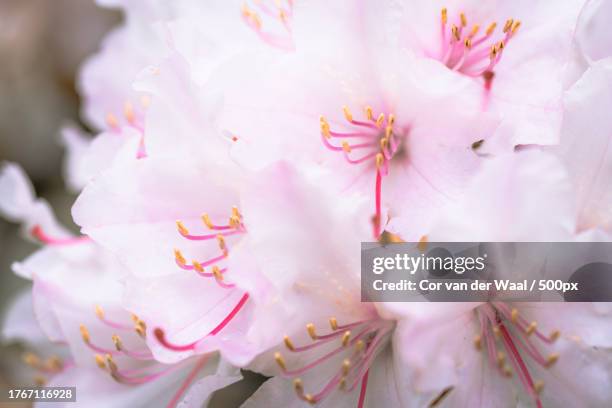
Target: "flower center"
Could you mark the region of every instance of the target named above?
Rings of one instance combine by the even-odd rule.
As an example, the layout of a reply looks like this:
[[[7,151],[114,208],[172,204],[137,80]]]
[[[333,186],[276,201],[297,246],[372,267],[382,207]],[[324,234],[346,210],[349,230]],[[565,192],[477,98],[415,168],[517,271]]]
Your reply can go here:
[[[537,328],[537,322],[529,322],[519,314],[518,310],[500,302],[494,302],[478,307],[475,311],[480,323],[481,329],[480,334],[475,336],[474,343],[477,350],[485,348],[492,368],[497,369],[499,373],[506,377],[512,377],[515,371],[521,383],[538,407],[542,406],[539,396],[544,386],[543,382],[534,380],[529,370],[527,363],[529,361],[546,368],[551,367],[559,358],[559,353],[550,353],[545,357],[540,350],[531,340],[535,337],[542,345],[550,345],[559,338],[560,333],[557,329],[547,336],[540,332]]]
[[[501,59],[504,50],[519,28],[521,24],[519,20],[508,19],[505,23],[502,31],[503,35],[494,40],[494,34],[497,26],[497,22],[492,22],[480,36],[480,24],[475,24],[468,30],[468,21],[465,13],[460,13],[453,23],[449,23],[447,9],[443,8],[441,12],[441,48],[437,58],[450,69],[472,77],[482,76],[485,80],[485,85],[489,88],[494,75],[494,69]]]
[[[381,231],[381,205],[382,177],[388,175],[390,162],[393,157],[401,155],[403,136],[397,133],[394,127],[395,115],[380,113],[377,117],[370,106],[365,107],[365,120],[356,120],[348,107],[344,105],[343,110],[345,120],[348,124],[343,124],[344,131],[332,130],[330,124],[324,116],[320,116],[320,126],[323,144],[328,149],[335,152],[341,152],[348,163],[354,165],[368,164],[376,169],[375,194],[375,214],[373,218],[374,230],[374,237],[379,238]]]
[[[304,355],[313,355],[313,361],[295,369],[289,369],[281,352],[275,352],[275,359],[280,368],[284,377],[293,379],[294,389],[299,399],[315,405],[337,390],[351,392],[361,385],[360,397],[358,406],[362,408],[365,398],[365,390],[367,386],[368,371],[379,352],[387,345],[395,325],[391,322],[378,319],[359,321],[340,326],[334,317],[329,319],[331,330],[328,334],[317,334],[314,324],[310,323],[306,326],[307,333],[313,342],[308,345],[296,346],[288,336],[284,336],[284,344],[290,353],[298,353]],[[324,370],[323,366],[335,360],[339,367],[328,380],[326,384],[316,393],[306,393],[300,375],[320,369]]]
[[[272,1],[264,0],[253,0],[254,7],[250,8],[246,3],[242,6],[241,14],[244,21],[250,29],[251,29],[267,44],[273,47],[288,51],[294,50],[291,26],[290,25],[293,13],[293,0],[276,0]]]

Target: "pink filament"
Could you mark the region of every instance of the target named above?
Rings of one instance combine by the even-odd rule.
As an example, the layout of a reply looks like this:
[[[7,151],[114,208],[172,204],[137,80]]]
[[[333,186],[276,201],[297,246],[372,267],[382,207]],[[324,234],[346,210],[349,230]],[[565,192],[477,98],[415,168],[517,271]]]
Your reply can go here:
[[[78,244],[86,242],[90,240],[88,236],[84,236],[64,238],[58,238],[49,236],[45,233],[40,225],[35,225],[31,230],[31,235],[37,239],[41,242],[48,245],[67,245]]]
[[[381,212],[381,191],[382,177],[380,169],[377,169],[376,173],[375,192],[375,207],[374,230],[374,238],[377,239],[380,235],[382,210]]]
[[[365,400],[367,386],[368,382],[369,370],[367,370],[364,375],[361,382],[361,386],[358,404],[358,408],[363,408]]]
[[[200,358],[192,370],[186,378],[169,403],[168,402],[167,408],[173,408],[178,404],[179,400],[184,393],[194,380],[198,373],[204,366],[208,359],[209,355],[208,354]]]
[[[224,237],[230,236],[242,233],[245,231],[241,230],[235,230],[228,232],[223,232],[214,234],[196,235],[189,234],[185,234],[182,232],[180,232],[182,236],[186,238],[187,239],[196,241],[205,240],[209,240],[216,239],[216,237],[220,235]]]

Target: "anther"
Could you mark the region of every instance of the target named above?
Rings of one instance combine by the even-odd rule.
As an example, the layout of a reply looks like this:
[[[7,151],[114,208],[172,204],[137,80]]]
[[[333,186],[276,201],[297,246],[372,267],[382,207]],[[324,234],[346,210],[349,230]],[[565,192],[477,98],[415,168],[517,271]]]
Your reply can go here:
[[[320,122],[321,132],[324,137],[329,139],[331,136],[330,132],[330,128],[329,124],[323,116],[320,117]]]
[[[31,367],[36,368],[40,366],[40,358],[33,353],[29,352],[23,354],[22,358],[25,364],[26,364]]]
[[[447,22],[447,8],[442,8],[441,13],[441,19],[443,24],[446,24]]]
[[[381,150],[385,150],[388,144],[388,138],[385,137],[381,139],[380,140],[379,142]]]
[[[358,353],[359,352],[364,349],[365,345],[365,342],[361,340],[358,340],[355,344],[355,349]]]
[[[513,19],[508,19],[505,24],[503,30],[504,33],[506,33],[512,28],[514,21]]]
[[[469,36],[472,38],[477,34],[480,28],[481,27],[477,24],[475,24],[472,29]]]
[[[494,31],[497,26],[497,24],[498,23],[494,22],[487,27],[486,34],[488,36],[490,36]]]
[[[55,356],[52,356],[48,358],[46,362],[46,366],[49,370],[57,372],[61,371],[64,365],[62,361],[59,357]]]
[[[351,366],[351,362],[350,359],[346,358],[348,359],[344,359],[342,365],[342,371],[344,376],[347,376],[349,372]]]
[[[216,238],[218,242],[219,247],[224,253],[227,249],[224,237],[220,234],[216,236]]]
[[[135,120],[135,118],[133,106],[131,102],[127,101],[124,104],[124,115],[127,120],[130,124],[134,124]]]
[[[395,115],[393,114],[389,114],[388,119],[388,123],[391,127],[394,124],[395,120]]]
[[[515,308],[511,310],[511,319],[512,323],[516,324],[518,320],[519,313],[517,309]]]
[[[241,216],[240,211],[239,213],[238,207],[234,206],[233,205],[231,210],[232,212],[232,216],[235,217],[240,218]]]
[[[377,127],[381,127],[384,121],[385,117],[384,113],[381,113],[378,117],[376,121],[376,125]]]
[[[560,331],[558,330],[554,330],[549,336],[550,341],[556,341],[560,336]]]
[[[299,378],[295,378],[293,381],[293,383],[294,389],[297,394],[301,396],[304,393],[303,384],[302,380]]]
[[[392,125],[390,123],[385,129],[385,138],[388,139],[389,139],[392,133],[393,129]]]
[[[335,317],[331,317],[329,320],[330,326],[333,331],[334,329],[334,331],[338,329],[338,325],[337,320]]]
[[[351,148],[347,141],[342,141],[342,148],[344,152],[349,153],[351,152]]]
[[[478,335],[474,337],[474,345],[477,350],[481,350],[482,348],[482,337],[479,335]]]
[[[44,376],[38,375],[36,375],[33,380],[36,385],[40,387],[45,386],[43,385],[47,384],[47,380]]]
[[[108,126],[115,129],[119,127],[119,124],[117,119],[115,115],[111,113],[107,113],[106,118],[106,122]]]
[[[88,330],[85,325],[80,325],[80,330],[81,336],[83,340],[85,343],[89,343],[90,341],[90,335]]]
[[[500,329],[496,326],[495,325],[492,329],[493,332],[495,337],[498,339],[500,338]]]
[[[453,24],[451,27],[451,31],[453,38],[457,41],[461,40],[460,39],[458,28]]]
[[[510,367],[506,366],[505,365],[502,369],[503,374],[507,377],[512,377],[513,373]]]
[[[460,15],[461,25],[464,27],[468,26],[467,25],[467,19],[464,13],[460,13]]]
[[[382,153],[377,153],[375,159],[377,169],[379,169],[382,165],[384,161],[384,157]]]
[[[500,367],[501,369],[505,364],[506,356],[504,352],[500,351],[497,354],[497,363]]]
[[[518,30],[521,24],[521,22],[517,20],[517,22],[516,20],[512,26],[511,30],[511,34],[515,34]]]
[[[292,342],[289,337],[290,336],[285,335],[283,339],[284,341],[285,346],[291,351],[294,351],[295,349],[295,348]]]
[[[203,222],[207,228],[211,229],[213,228],[213,224],[210,219],[208,214],[207,213],[203,213],[205,214],[202,214],[201,218]]]
[[[100,354],[96,354],[95,357],[95,361],[98,367],[104,370],[106,370],[106,366],[104,358]]]
[[[534,386],[533,386],[536,393],[540,394],[542,391],[544,387],[544,383],[542,380],[538,380],[534,382]]]
[[[188,230],[181,221],[176,221],[176,224],[179,232],[183,235],[189,235],[189,231]]]
[[[307,331],[312,340],[316,340],[317,338],[315,327],[313,323],[308,323],[306,326]]]
[[[118,367],[114,361],[111,354],[106,354],[105,356],[105,360],[106,364],[111,372],[111,373],[115,373],[118,371]]]
[[[280,352],[276,352],[274,355],[275,360],[279,366],[282,370],[286,370],[286,366],[285,361]]]
[[[345,118],[348,122],[352,122],[353,120],[352,114],[348,108],[347,106],[343,106],[342,108]]]
[[[534,321],[530,323],[526,330],[526,334],[529,335],[533,334],[535,331],[537,327],[537,323]]]
[[[122,349],[122,342],[119,336],[115,334],[112,336],[112,340],[114,344],[117,351],[121,351]]]
[[[95,308],[95,313],[98,318],[103,319],[104,317],[104,312],[102,308],[98,305],[96,305]]]
[[[201,263],[195,260],[193,260],[192,263],[193,267],[197,272],[202,273],[204,272],[204,269]]]
[[[174,249],[174,253],[175,257],[176,260],[179,264],[184,265],[186,264],[186,260],[179,249]]]
[[[342,337],[342,346],[345,347],[349,344],[351,333],[350,331],[345,331]]]
[[[368,120],[372,120],[373,118],[373,111],[371,107],[369,106],[368,105],[365,109],[365,113]]]
[[[471,48],[472,42],[470,38],[466,38],[466,40],[464,42],[464,46],[469,49]]]
[[[339,388],[340,390],[344,390],[346,386],[346,377],[344,376],[342,376],[339,381]]]
[[[557,362],[560,356],[558,353],[552,353],[547,357],[546,366],[546,367],[550,367]]]
[[[216,279],[220,281],[223,280],[223,276],[218,266],[214,265],[212,268],[212,272],[215,278]]]

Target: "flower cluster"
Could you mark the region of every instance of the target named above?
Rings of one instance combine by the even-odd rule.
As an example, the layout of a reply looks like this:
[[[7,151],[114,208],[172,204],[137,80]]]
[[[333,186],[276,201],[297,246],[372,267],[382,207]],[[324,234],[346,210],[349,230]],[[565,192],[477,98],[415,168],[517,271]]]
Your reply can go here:
[[[600,407],[612,404],[612,306],[605,303],[364,303],[360,297],[360,242],[367,241],[607,241],[612,238],[612,45],[606,22],[612,10],[612,1],[502,1],[338,0],[158,1],[98,0],[123,9],[127,20],[82,68],[80,85],[86,119],[103,130],[92,139],[73,128],[65,129],[67,183],[79,196],[71,212],[83,235],[74,236],[56,222],[48,205],[37,197],[18,166],[7,164],[0,175],[0,212],[9,219],[23,224],[25,233],[42,248],[13,268],[17,274],[33,282],[32,291],[17,302],[5,324],[5,336],[29,341],[33,350],[25,360],[49,385],[77,386],[81,406],[203,406],[215,391],[241,379],[239,367],[271,376],[245,403],[245,407],[294,407],[311,404],[324,407],[490,407],[545,406]]]

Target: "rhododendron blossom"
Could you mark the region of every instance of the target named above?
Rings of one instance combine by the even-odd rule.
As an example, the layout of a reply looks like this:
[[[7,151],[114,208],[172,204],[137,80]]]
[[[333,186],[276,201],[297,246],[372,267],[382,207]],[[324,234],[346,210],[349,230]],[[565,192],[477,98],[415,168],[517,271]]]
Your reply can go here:
[[[214,393],[242,379],[240,368],[267,376],[252,395],[239,396],[243,407],[491,407],[608,406],[612,403],[611,303],[572,302],[563,292],[553,292],[554,302],[522,301],[492,289],[487,300],[444,302],[419,292],[409,301],[371,301],[362,283],[363,243],[412,245],[424,255],[434,242],[505,242],[580,243],[611,240],[612,47],[605,22],[610,0],[517,1],[317,0],[176,0],[97,0],[104,7],[118,7],[126,17],[122,26],[107,36],[100,51],[85,63],[79,77],[84,119],[99,132],[92,138],[73,124],[61,131],[67,152],[63,174],[70,189],[79,194],[70,212],[80,231],[75,235],[58,223],[46,202],[36,197],[27,177],[12,163],[0,172],[0,213],[43,247],[12,267],[16,274],[33,282],[31,292],[17,298],[2,330],[6,339],[22,341],[28,351],[24,360],[40,384],[78,387],[77,405],[88,406],[206,407]],[[593,258],[588,250],[525,271],[521,262],[494,268],[494,277],[529,276],[533,271],[564,283]],[[515,253],[521,261],[535,254]]]

